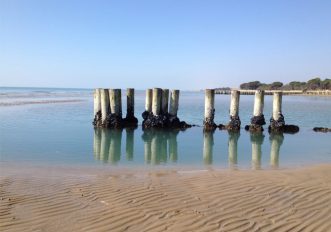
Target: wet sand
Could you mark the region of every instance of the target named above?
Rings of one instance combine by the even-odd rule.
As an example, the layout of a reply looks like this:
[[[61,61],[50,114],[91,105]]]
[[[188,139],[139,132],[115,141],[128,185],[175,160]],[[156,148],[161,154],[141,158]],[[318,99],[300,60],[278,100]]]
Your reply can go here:
[[[331,165],[327,164],[318,166],[287,170],[200,170],[193,171],[169,169],[130,169],[126,168],[56,167],[11,165],[2,163],[0,167],[0,231],[166,231],[324,231],[331,231]]]

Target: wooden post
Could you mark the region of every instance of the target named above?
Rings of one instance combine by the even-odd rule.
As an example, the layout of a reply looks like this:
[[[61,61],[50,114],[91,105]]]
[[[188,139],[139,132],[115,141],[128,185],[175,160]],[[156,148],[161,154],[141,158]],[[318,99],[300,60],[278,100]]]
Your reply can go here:
[[[150,112],[152,112],[152,104],[153,90],[151,89],[147,89],[146,92],[146,98],[145,107],[145,111]]]
[[[154,88],[153,90],[152,105],[152,111],[155,117],[156,116],[157,116],[161,114],[162,97],[162,89],[158,88]]]
[[[171,92],[170,101],[169,113],[172,117],[173,116],[177,117],[178,108],[179,104],[179,95],[180,91],[178,90],[174,90]]]
[[[99,89],[95,89],[94,94],[94,118],[98,112],[101,111],[101,89],[97,88]]]
[[[162,92],[162,107],[161,111],[163,115],[164,114],[168,113],[168,109],[169,97],[169,89],[163,89]]]
[[[230,112],[230,116],[233,117],[238,117],[239,115],[239,108],[240,92],[237,90],[233,90],[231,91],[231,95]]]
[[[239,116],[239,108],[240,92],[237,90],[232,90],[231,93],[230,112],[230,120],[227,126],[226,127],[228,131],[239,131],[241,126],[241,122]]]
[[[128,88],[127,91],[127,114],[126,116],[127,118],[134,117],[134,104],[135,106],[134,99],[134,94],[135,92],[133,88]]]
[[[273,97],[273,119],[276,121],[278,121],[281,116],[282,112],[282,92],[274,92]]]
[[[253,116],[259,116],[263,115],[264,101],[264,91],[262,90],[256,90],[255,92],[254,109]]]
[[[259,132],[259,133],[263,131],[263,125],[265,125],[266,124],[265,119],[263,114],[264,102],[264,91],[262,90],[256,90],[255,93],[254,105],[253,116],[251,119],[251,124],[250,126],[246,126],[245,129],[255,133],[255,132]]]
[[[206,89],[205,92],[205,110],[204,115],[205,113],[204,120],[204,124],[205,128],[208,127],[213,127],[214,123],[214,116],[215,110],[214,105],[215,93],[214,89]]]
[[[104,123],[106,119],[108,114],[109,114],[109,93],[108,89],[101,89],[101,111],[102,119],[102,123]]]
[[[109,93],[110,105],[110,110],[111,114],[114,114],[115,112],[115,107],[116,109],[115,102],[115,90],[113,89],[109,89]]]
[[[122,117],[122,108],[121,93],[121,89],[112,89],[109,91],[110,103],[111,113],[114,114],[119,117]]]

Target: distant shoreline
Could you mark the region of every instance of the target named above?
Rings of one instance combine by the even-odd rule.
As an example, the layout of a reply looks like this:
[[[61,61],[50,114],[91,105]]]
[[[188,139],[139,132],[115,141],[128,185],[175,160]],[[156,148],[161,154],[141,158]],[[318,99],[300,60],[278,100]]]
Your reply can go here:
[[[311,95],[318,96],[331,96],[331,90],[306,90],[308,91],[300,90],[265,90],[265,95],[271,95],[275,92],[282,92],[284,96],[285,95],[294,95],[313,96]],[[215,90],[215,94],[220,94],[227,95],[231,94],[231,92],[232,90],[236,90],[240,91],[241,95],[254,95],[256,90],[238,89],[222,90],[216,89]]]

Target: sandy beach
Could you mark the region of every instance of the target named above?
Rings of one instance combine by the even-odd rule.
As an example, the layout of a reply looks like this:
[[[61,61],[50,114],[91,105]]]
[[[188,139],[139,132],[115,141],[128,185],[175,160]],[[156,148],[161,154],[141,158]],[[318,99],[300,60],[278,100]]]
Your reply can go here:
[[[10,165],[2,163],[1,170],[0,231],[166,231],[324,231],[331,231],[331,165],[327,164],[318,166],[283,170],[191,170],[122,168],[61,167],[29,166]]]

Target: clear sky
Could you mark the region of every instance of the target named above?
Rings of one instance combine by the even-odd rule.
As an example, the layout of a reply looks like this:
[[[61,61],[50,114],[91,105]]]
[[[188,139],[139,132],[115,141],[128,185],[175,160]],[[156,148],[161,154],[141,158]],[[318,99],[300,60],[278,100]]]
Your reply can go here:
[[[196,0],[130,0],[104,1],[92,0],[88,1],[50,0],[0,0],[0,86],[75,87],[91,88],[98,87],[118,87],[123,88],[132,87],[140,89],[157,86],[170,88],[197,89],[226,86],[237,87],[240,83],[255,80],[264,82],[300,80],[305,81],[314,77],[331,78],[331,1],[277,0],[246,1]]]

